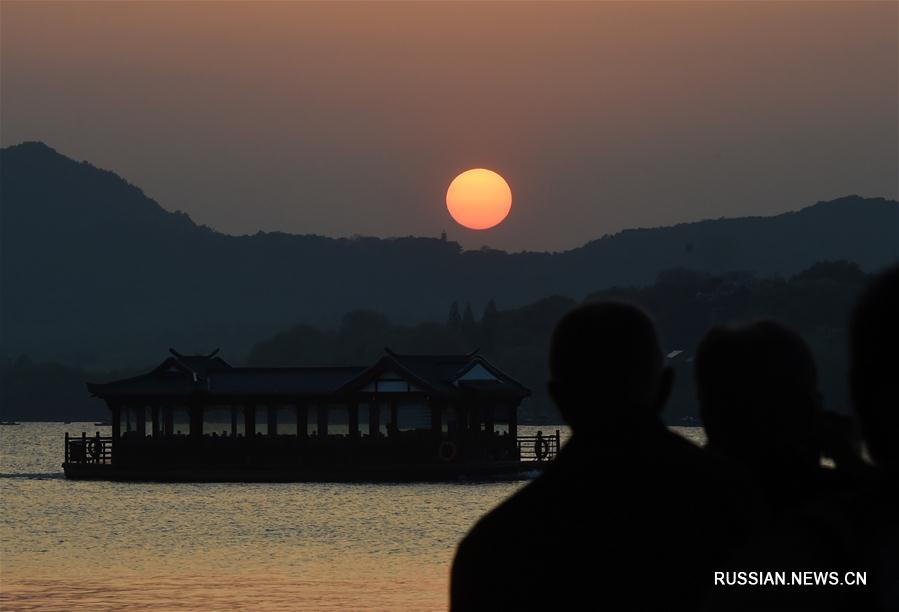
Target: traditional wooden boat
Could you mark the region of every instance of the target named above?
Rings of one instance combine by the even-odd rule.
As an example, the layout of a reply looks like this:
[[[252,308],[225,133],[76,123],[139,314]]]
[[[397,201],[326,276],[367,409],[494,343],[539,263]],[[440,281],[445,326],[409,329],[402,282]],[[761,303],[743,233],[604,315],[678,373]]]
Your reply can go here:
[[[517,408],[530,391],[476,352],[462,355],[401,355],[388,350],[374,365],[364,367],[234,368],[217,355],[182,355],[176,351],[151,372],[132,378],[88,386],[89,391],[106,402],[111,412],[111,436],[66,435],[64,471],[69,479],[185,481],[418,481],[520,477],[540,468],[559,451],[560,435],[519,436]]]

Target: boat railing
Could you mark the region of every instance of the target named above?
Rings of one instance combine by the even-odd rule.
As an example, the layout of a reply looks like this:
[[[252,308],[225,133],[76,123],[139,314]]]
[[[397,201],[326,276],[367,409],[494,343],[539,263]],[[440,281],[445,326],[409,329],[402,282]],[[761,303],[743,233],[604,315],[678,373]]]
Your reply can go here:
[[[94,436],[89,436],[84,432],[79,436],[72,436],[66,431],[65,438],[65,463],[70,464],[91,464],[108,465],[112,463],[112,453],[113,441],[112,436],[102,436],[98,433]],[[521,461],[545,462],[554,459],[557,455],[561,447],[560,430],[546,435],[539,431],[537,435],[518,435],[516,441],[518,456]]]
[[[80,437],[70,435],[66,431],[65,438],[65,463],[94,464],[112,464],[112,436],[101,436],[98,431],[95,436],[88,436],[84,431]]]
[[[554,434],[543,435],[539,430],[537,435],[521,435],[517,436],[517,443],[519,455],[521,461],[533,461],[540,462],[552,460],[557,456],[561,446],[561,441],[560,430],[555,430]]]

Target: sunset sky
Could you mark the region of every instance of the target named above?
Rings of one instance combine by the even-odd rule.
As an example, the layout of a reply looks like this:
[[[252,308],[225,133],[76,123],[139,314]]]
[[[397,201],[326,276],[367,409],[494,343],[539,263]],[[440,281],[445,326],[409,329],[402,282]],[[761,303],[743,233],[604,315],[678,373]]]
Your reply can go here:
[[[62,153],[117,172],[168,209],[188,212],[195,221],[232,234],[261,230],[332,235],[439,235],[442,229],[470,249],[485,245],[514,250],[563,250],[627,227],[660,225],[711,217],[772,214],[849,194],[897,197],[899,92],[899,4],[894,2],[426,3],[151,2],[147,3],[3,2],[0,6],[0,140],[3,146],[40,139]],[[498,227],[480,232],[461,228],[450,219],[443,196],[457,173],[476,166],[496,170],[508,180],[514,196],[511,215]]]

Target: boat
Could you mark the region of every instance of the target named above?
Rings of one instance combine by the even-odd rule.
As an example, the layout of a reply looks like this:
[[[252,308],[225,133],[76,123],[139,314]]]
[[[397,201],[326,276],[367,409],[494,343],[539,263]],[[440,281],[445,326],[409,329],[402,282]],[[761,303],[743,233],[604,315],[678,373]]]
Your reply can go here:
[[[184,355],[170,348],[171,356],[147,373],[126,379],[86,386],[91,394],[105,401],[111,413],[111,432],[109,436],[66,435],[63,469],[67,478],[79,479],[219,482],[316,481],[414,481],[479,480],[530,477],[553,459],[560,447],[560,434],[518,435],[518,408],[530,391],[475,351],[462,355],[405,355],[386,349],[381,358],[369,366],[332,366],[280,368],[233,367],[214,352],[204,355]]]
[[[5,426],[16,426],[20,424],[18,422],[10,421],[0,421],[0,425]]]
[[[100,427],[101,426],[111,426],[111,422],[105,421],[101,421],[103,422],[96,422],[95,421],[94,426]]]

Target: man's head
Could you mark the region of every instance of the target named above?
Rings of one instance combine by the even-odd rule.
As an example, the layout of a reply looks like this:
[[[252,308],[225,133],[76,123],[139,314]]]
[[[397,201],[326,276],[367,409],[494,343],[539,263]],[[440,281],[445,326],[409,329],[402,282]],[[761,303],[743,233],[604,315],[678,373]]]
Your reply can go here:
[[[550,378],[548,386],[549,392],[567,423],[576,431],[592,429],[601,422],[630,421],[659,415],[669,394],[673,380],[673,371],[664,367],[664,360],[655,328],[649,317],[637,307],[619,302],[594,302],[577,307],[559,321],[552,335],[549,359]]]
[[[816,418],[821,406],[814,360],[809,347],[797,333],[777,323],[766,321],[738,327],[716,327],[710,330],[701,341],[695,357],[695,376],[699,410],[711,448],[750,464],[773,461],[791,465],[798,463],[810,466],[817,465],[819,457],[814,435]]]
[[[899,267],[894,267],[878,276],[864,291],[857,304],[852,317],[850,333],[850,386],[854,405],[870,455],[881,467],[899,474]]]

